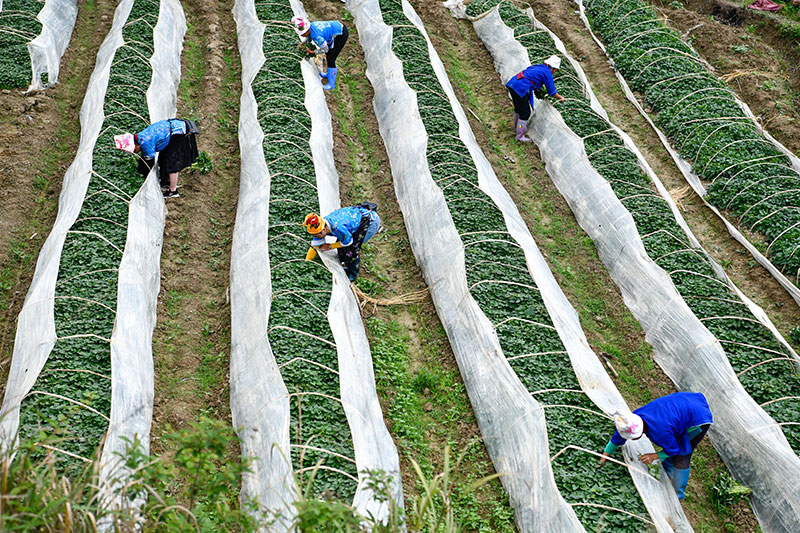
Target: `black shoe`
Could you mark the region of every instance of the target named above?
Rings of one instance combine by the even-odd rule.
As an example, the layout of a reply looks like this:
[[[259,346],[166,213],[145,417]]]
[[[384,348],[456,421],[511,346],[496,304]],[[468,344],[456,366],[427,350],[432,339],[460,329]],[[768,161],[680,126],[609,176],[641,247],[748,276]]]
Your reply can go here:
[[[172,191],[168,190],[163,192],[163,196],[165,199],[168,198],[176,198],[180,197],[180,194],[176,191],[178,190]]]

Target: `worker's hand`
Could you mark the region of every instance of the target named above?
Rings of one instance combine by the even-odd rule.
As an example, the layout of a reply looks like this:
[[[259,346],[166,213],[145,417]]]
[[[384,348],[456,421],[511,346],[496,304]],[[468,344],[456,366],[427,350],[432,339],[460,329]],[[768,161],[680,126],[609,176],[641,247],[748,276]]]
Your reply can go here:
[[[600,460],[599,465],[600,467],[604,466],[605,463],[607,458],[610,457],[608,453],[604,452],[603,455]]]
[[[648,454],[644,454],[640,455],[638,459],[644,464],[646,465],[650,465],[651,463],[659,458],[658,453],[646,453]]]
[[[305,43],[304,42],[300,42],[297,47],[298,50],[301,50],[305,45]]]
[[[321,250],[326,251],[331,249],[331,245],[327,243],[324,243],[319,246],[320,251]]]
[[[564,102],[565,100],[565,98],[559,94],[557,93],[553,96],[560,102]]]

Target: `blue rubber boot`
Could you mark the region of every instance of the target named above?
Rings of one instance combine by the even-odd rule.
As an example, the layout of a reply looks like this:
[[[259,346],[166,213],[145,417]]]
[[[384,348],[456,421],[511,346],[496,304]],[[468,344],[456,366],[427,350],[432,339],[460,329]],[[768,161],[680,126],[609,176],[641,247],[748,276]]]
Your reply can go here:
[[[690,472],[690,468],[682,469],[678,468],[674,468],[673,471],[672,482],[677,494],[679,500],[683,500],[685,497],[685,490],[688,483]]]
[[[335,88],[336,79],[337,73],[337,68],[328,68],[327,72],[328,84],[321,86],[326,90],[330,90]]]
[[[672,479],[673,475],[673,464],[672,459],[668,457],[660,462],[664,471],[669,478]]]

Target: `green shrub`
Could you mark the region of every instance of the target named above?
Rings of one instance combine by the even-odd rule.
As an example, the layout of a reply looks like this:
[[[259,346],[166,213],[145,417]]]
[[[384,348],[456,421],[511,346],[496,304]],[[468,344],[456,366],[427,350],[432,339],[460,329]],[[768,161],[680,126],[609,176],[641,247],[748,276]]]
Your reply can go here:
[[[650,5],[640,0],[587,0],[585,4],[592,29],[604,40],[608,53],[633,90],[640,92],[654,114],[658,125],[670,138],[674,147],[692,164],[693,170],[705,182],[708,201],[720,209],[727,210],[740,228],[761,233],[766,241],[765,255],[796,284],[800,273],[800,254],[796,253],[800,234],[800,193],[797,186],[800,176],[792,167],[788,158],[763,136],[737,103],[730,88],[708,71],[705,65],[675,31],[668,28]],[[733,50],[742,53],[750,49],[741,44]]]

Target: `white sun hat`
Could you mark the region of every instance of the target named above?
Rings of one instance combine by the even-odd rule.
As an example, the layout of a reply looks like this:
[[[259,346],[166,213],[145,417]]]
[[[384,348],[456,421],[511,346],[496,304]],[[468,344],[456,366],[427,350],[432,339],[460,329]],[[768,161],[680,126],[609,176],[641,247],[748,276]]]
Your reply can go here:
[[[553,55],[544,61],[544,64],[557,70],[560,69],[561,62],[561,58],[555,55]]]
[[[643,421],[641,417],[631,412],[615,411],[612,415],[618,433],[626,440],[637,439],[642,435],[644,427]]]

